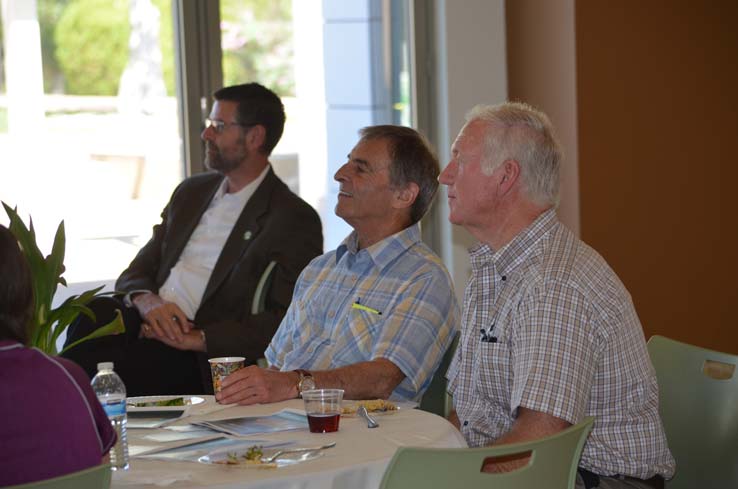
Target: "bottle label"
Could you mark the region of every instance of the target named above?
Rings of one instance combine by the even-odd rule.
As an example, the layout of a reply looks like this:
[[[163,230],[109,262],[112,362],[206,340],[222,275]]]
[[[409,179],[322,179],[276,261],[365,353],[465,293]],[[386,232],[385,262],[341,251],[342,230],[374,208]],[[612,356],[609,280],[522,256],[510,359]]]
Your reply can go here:
[[[120,416],[126,414],[126,404],[125,400],[120,400],[118,401],[110,401],[105,403],[101,403],[108,417]]]

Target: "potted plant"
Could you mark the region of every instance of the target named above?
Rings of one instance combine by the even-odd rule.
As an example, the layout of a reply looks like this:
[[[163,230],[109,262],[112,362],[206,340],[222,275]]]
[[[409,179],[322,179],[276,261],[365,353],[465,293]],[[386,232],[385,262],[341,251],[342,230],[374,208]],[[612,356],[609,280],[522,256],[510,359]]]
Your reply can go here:
[[[52,303],[58,284],[67,285],[63,276],[64,270],[65,241],[64,220],[58,226],[50,254],[44,257],[37,245],[33,221],[29,217],[29,228],[22,220],[15,209],[2,202],[10,221],[9,229],[17,239],[28,262],[32,279],[34,298],[33,314],[29,328],[29,346],[37,348],[51,355],[57,355],[56,340],[81,313],[86,315],[94,321],[95,315],[87,305],[93,298],[110,293],[100,293],[104,286],[98,287],[78,295],[74,294],[54,309]],[[114,334],[119,334],[125,331],[120,311],[117,311],[115,318],[108,324],[98,329],[91,334],[67,346],[62,352],[77,344],[92,338]]]

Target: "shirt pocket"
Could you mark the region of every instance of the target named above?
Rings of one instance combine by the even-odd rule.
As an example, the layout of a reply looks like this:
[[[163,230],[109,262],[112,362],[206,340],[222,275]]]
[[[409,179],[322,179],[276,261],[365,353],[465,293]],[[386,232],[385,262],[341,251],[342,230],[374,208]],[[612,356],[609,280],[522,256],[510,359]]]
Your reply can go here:
[[[337,365],[342,365],[371,360],[375,347],[380,335],[384,320],[382,315],[365,310],[350,308],[342,328],[337,329],[334,340],[336,351],[333,363]]]
[[[477,360],[474,366],[477,374],[475,386],[482,398],[489,402],[506,410],[506,414],[510,412],[510,398],[513,381],[513,376],[510,347],[506,342],[483,342],[479,340]]]

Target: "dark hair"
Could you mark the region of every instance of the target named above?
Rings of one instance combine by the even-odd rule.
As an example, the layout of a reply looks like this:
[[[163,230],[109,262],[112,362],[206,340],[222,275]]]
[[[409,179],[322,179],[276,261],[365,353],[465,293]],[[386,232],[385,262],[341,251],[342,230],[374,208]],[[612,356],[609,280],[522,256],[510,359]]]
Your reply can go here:
[[[26,345],[28,333],[27,327],[32,315],[33,292],[29,267],[26,259],[20,249],[18,242],[12,233],[5,227],[0,224],[0,287],[0,340],[11,339],[19,341]]]
[[[282,136],[285,122],[285,116],[284,107],[280,98],[274,92],[256,82],[220,88],[212,96],[218,101],[229,101],[238,103],[236,121],[241,124],[255,124],[261,125],[265,128],[266,136],[260,151],[268,156],[272,151]]]
[[[389,154],[391,159],[390,176],[390,181],[394,188],[405,188],[410,182],[418,184],[419,192],[411,208],[411,224],[417,223],[424,216],[431,204],[438,187],[438,177],[440,173],[440,168],[438,160],[432,148],[425,138],[414,129],[402,126],[389,125],[367,126],[358,131],[362,139],[387,139]]]

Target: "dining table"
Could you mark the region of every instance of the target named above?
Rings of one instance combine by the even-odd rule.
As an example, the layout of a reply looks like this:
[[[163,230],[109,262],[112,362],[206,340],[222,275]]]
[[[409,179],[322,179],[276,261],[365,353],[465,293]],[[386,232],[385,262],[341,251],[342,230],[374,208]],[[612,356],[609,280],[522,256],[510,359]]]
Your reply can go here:
[[[129,469],[114,471],[111,485],[112,489],[125,489],[167,487],[174,489],[194,488],[227,489],[371,489],[378,488],[387,465],[398,448],[406,446],[427,447],[467,447],[466,442],[458,430],[443,417],[417,409],[400,405],[400,409],[374,415],[380,426],[370,429],[362,417],[342,415],[338,431],[330,433],[311,433],[307,427],[251,436],[272,444],[288,443],[283,448],[322,446],[335,443],[334,447],[322,450],[312,459],[292,465],[267,468],[244,464],[232,465],[153,458],[145,452],[169,446],[161,441],[178,426],[184,429],[196,422],[245,417],[269,416],[287,410],[304,415],[303,402],[300,398],[270,404],[243,406],[234,405],[224,406],[217,404],[212,396],[202,396],[206,400],[201,405],[189,407],[183,417],[163,428],[133,428],[126,430],[131,454]]]

